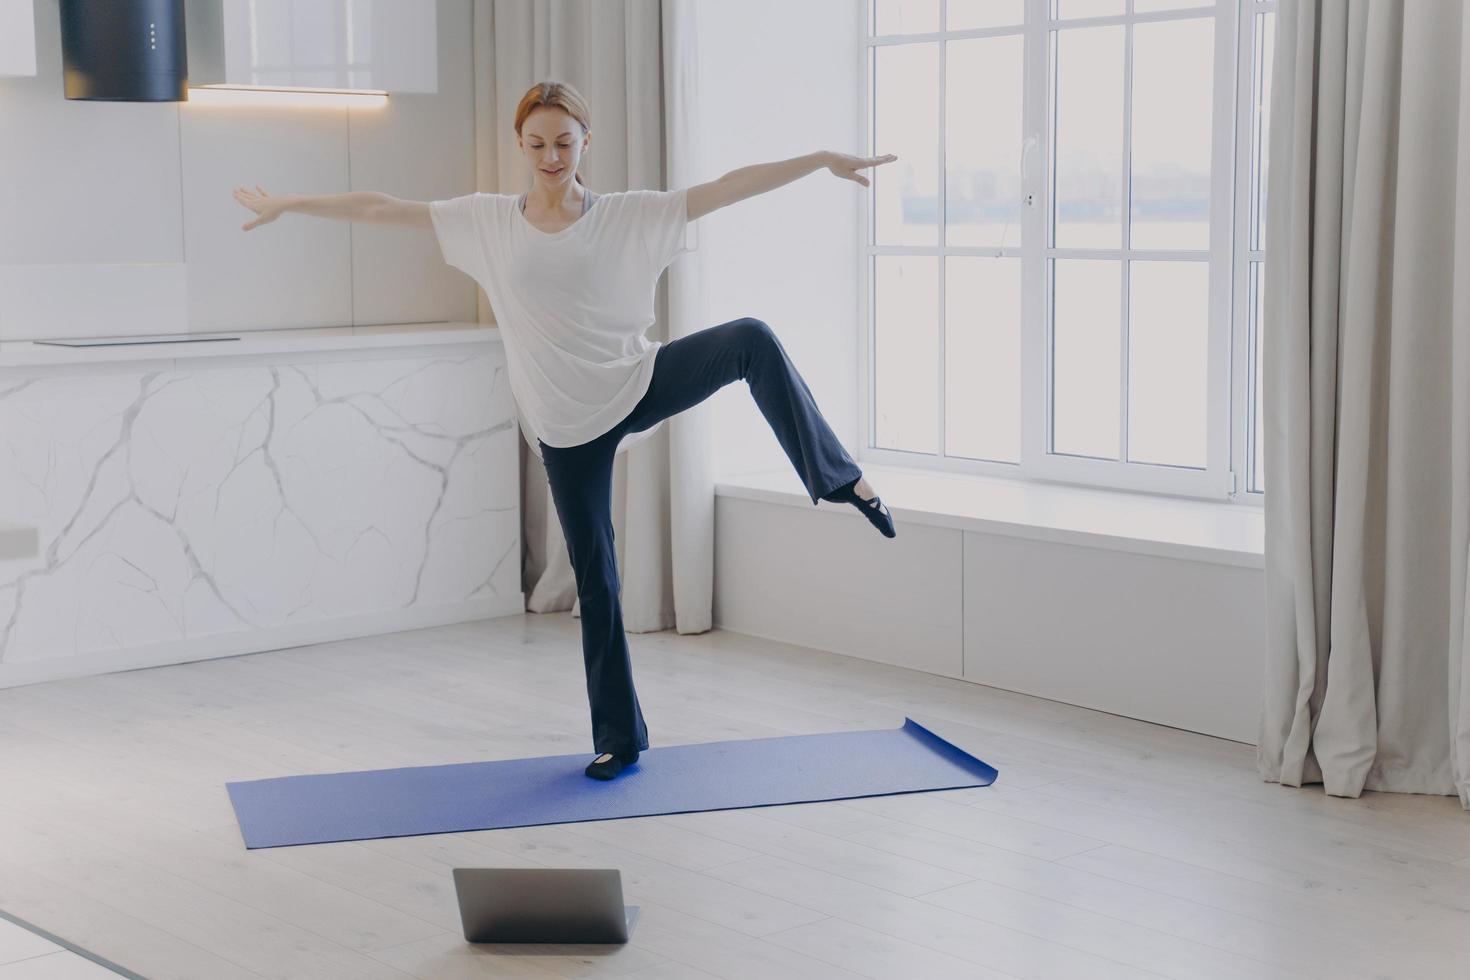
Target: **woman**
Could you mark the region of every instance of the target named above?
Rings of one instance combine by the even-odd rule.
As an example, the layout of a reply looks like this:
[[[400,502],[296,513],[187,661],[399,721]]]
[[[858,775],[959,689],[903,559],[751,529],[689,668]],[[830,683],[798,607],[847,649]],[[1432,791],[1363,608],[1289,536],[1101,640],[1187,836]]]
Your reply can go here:
[[[661,273],[683,250],[687,223],[709,212],[793,181],[820,168],[867,186],[857,171],[897,159],[892,155],[868,159],[827,152],[739,169],[686,190],[592,193],[577,171],[590,145],[589,113],[582,97],[567,84],[543,81],[526,92],[515,113],[516,141],[534,176],[531,191],[520,196],[480,193],[431,202],[408,201],[369,191],[324,197],[274,196],[237,187],[234,197],[259,216],[242,227],[248,231],[287,212],[433,229],[447,263],[472,276],[485,290],[502,333],[511,387],[522,431],[545,467],[575,575],[581,610],[582,641],[596,758],[584,771],[592,778],[611,779],[648,747],[647,731],[635,691],[621,614],[611,509],[611,480],[615,455],[653,434],[664,419],[699,403],[732,380],[743,379],[814,501],[850,502],[889,538],[896,536],[890,514],[820,414],[811,393],[770,328],[760,320],[745,317],[665,343],[645,339],[644,332],[654,321],[654,294]]]

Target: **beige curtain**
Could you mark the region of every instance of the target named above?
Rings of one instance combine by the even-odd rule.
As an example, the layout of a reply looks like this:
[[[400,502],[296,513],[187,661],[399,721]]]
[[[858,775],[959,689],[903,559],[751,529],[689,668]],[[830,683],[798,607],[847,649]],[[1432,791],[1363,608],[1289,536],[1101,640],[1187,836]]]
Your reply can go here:
[[[1268,664],[1257,762],[1263,778],[1295,786],[1320,781],[1329,795],[1356,797],[1365,790],[1456,795],[1470,809],[1470,651],[1466,638],[1467,560],[1470,536],[1470,24],[1461,3],[1414,0],[1279,0],[1272,86],[1263,363]]]
[[[580,172],[593,191],[681,187],[710,178],[702,173],[694,107],[698,96],[695,0],[474,0],[477,174],[479,190],[518,194],[530,188],[531,176],[515,145],[514,110],[522,94],[536,81],[552,79],[572,83],[590,102],[592,140]],[[675,628],[683,634],[711,628],[713,569],[713,479],[708,447],[706,404],[672,417],[656,435],[615,457],[613,507],[625,630],[636,633]],[[529,612],[579,611],[572,571],[544,470],[523,437],[521,443],[523,538],[522,580]],[[658,294],[658,320],[648,337],[665,342],[708,326],[703,249],[682,255],[665,273]],[[483,290],[479,296],[481,322],[494,322]]]

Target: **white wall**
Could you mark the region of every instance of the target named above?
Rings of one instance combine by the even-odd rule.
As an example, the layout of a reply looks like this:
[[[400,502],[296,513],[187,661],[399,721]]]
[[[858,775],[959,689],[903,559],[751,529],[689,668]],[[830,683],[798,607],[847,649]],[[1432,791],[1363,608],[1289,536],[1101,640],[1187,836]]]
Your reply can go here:
[[[244,108],[185,103],[123,103],[68,101],[63,96],[58,0],[35,0],[37,75],[0,81],[0,341],[84,334],[241,330],[475,319],[475,287],[467,277],[444,264],[431,232],[289,215],[247,233],[240,228],[252,215],[230,196],[234,186],[259,184],[272,193],[332,194],[368,189],[425,201],[474,190],[473,78],[470,0],[438,0],[439,93],[393,93],[383,109]]]
[[[856,456],[857,418],[857,345],[861,336],[857,245],[863,188],[823,170],[700,219],[701,248],[708,249],[711,325],[746,316],[756,316],[772,325],[842,443]],[[705,161],[711,178],[749,164],[785,159],[824,149],[862,154],[865,136],[860,119],[863,84],[859,54],[865,0],[744,0],[738,3],[704,3],[699,6]],[[711,400],[718,476],[790,464],[742,382],[719,391]]]

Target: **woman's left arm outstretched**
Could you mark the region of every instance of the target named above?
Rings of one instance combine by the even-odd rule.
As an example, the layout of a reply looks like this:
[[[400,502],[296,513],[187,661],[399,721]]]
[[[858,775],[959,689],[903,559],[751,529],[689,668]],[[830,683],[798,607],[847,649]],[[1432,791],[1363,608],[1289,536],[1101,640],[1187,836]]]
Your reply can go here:
[[[829,151],[820,151],[787,160],[748,166],[729,172],[716,180],[690,187],[687,196],[687,217],[690,221],[717,209],[784,185],[817,170],[826,168],[836,175],[868,187],[869,181],[857,171],[897,160],[895,154],[866,158]]]

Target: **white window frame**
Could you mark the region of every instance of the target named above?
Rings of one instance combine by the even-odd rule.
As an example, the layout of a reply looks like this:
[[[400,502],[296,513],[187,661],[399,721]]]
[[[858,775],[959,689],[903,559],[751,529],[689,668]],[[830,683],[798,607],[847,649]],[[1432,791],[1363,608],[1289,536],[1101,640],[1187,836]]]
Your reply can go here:
[[[1252,263],[1265,261],[1264,239],[1258,248],[1252,248],[1250,241],[1251,219],[1255,198],[1252,193],[1252,164],[1253,134],[1259,108],[1237,112],[1236,187],[1234,281],[1233,356],[1232,401],[1238,408],[1232,414],[1232,458],[1237,460],[1238,490],[1235,501],[1263,507],[1265,493],[1252,489],[1255,411],[1254,354],[1260,339],[1252,329],[1253,309],[1250,274]],[[1237,27],[1242,43],[1237,46],[1237,105],[1250,108],[1255,96],[1253,62],[1256,39],[1253,20],[1256,15],[1277,12],[1278,0],[1239,0]],[[1261,137],[1263,145],[1269,135],[1263,131]]]
[[[1248,491],[1252,380],[1248,263],[1264,253],[1249,247],[1251,128],[1255,115],[1247,110],[1252,91],[1251,44],[1237,44],[1237,38],[1252,39],[1252,15],[1276,9],[1276,0],[1215,0],[1215,65],[1213,95],[1215,120],[1232,119],[1231,126],[1216,125],[1211,150],[1210,248],[1190,251],[1141,251],[1129,249],[1129,221],[1124,221],[1122,245],[1116,249],[1051,248],[1045,241],[1050,206],[1050,48],[1053,29],[1200,18],[1200,8],[1133,14],[1130,0],[1123,15],[1050,20],[1050,0],[1026,0],[1023,142],[1034,140],[1024,176],[1026,199],[1020,222],[1023,244],[1001,248],[949,246],[946,242],[945,106],[947,82],[946,45],[939,44],[939,195],[937,245],[916,246],[871,245],[875,233],[870,191],[860,197],[861,216],[858,255],[865,328],[859,347],[860,461],[953,473],[991,475],[1229,501],[1260,506],[1264,494]],[[1061,455],[1049,452],[1051,377],[1048,362],[1051,257],[1163,260],[1209,257],[1206,467],[1202,469]],[[944,456],[944,265],[951,254],[1018,257],[1022,266],[1021,421],[1019,464]],[[939,267],[936,384],[939,411],[938,452],[932,454],[875,447],[874,256],[935,256]],[[879,46],[1018,34],[1014,27],[869,37],[871,5],[866,1],[860,29],[859,76],[865,79],[865,96],[858,109],[869,156],[892,148],[874,147],[874,52]],[[1130,163],[1132,31],[1125,40],[1124,141],[1123,171],[1126,195]],[[1122,446],[1126,447],[1127,289],[1123,289],[1122,301]],[[947,0],[940,0],[941,25],[947,24]],[[1131,215],[1131,200],[1124,198],[1122,215]]]

